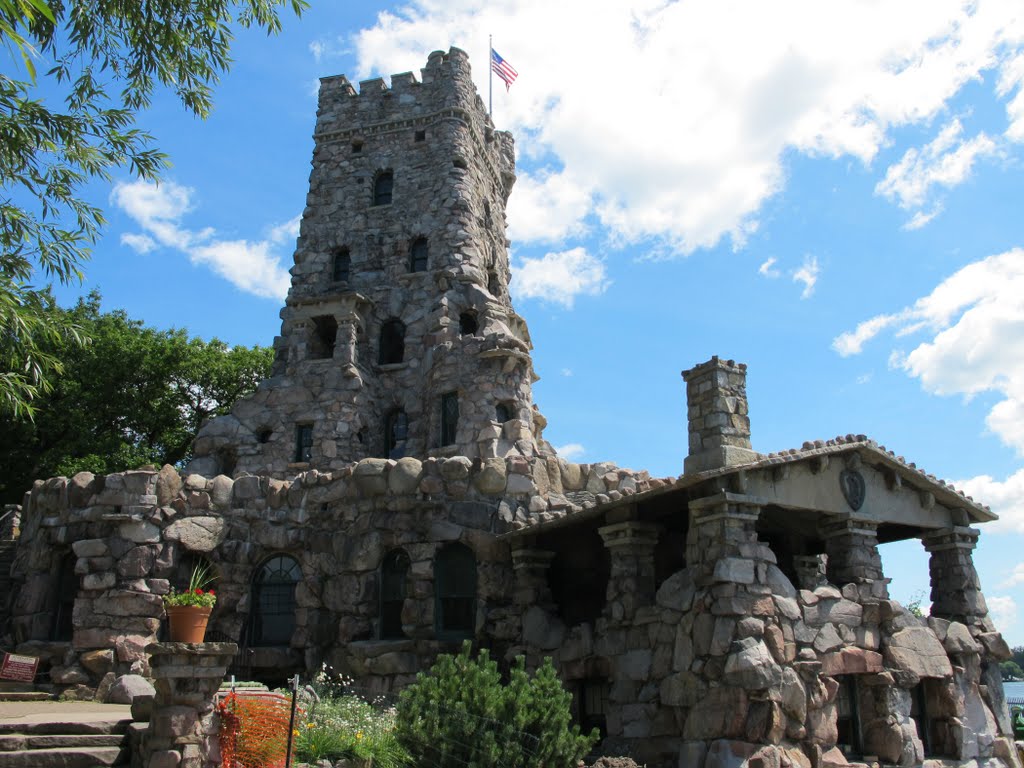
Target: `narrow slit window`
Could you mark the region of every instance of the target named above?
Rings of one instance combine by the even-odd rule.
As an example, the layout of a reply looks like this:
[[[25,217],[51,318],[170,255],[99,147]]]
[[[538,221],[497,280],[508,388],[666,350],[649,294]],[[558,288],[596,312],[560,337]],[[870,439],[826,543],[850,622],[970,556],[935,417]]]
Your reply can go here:
[[[382,562],[381,574],[380,639],[396,639],[404,637],[402,626],[402,610],[406,596],[406,585],[410,564],[409,557],[403,549],[389,551]]]
[[[393,173],[390,171],[385,171],[378,174],[374,182],[373,197],[373,205],[377,206],[391,204],[393,196]]]
[[[451,445],[456,442],[459,414],[459,407],[458,396],[456,392],[450,392],[442,395],[441,402],[441,429],[440,444],[443,446]]]
[[[350,253],[347,248],[342,248],[335,251],[333,256],[332,273],[333,282],[348,282],[350,277],[350,268],[351,262]]]
[[[408,437],[408,418],[405,412],[401,410],[396,410],[389,414],[385,422],[385,432],[386,458],[398,459],[406,456],[406,444]]]
[[[425,141],[426,134],[425,130],[416,130],[414,136],[414,140],[417,142],[421,142]]]
[[[296,428],[296,448],[294,458],[295,461],[300,463],[304,462],[307,463],[311,461],[312,456],[313,428],[313,424],[299,424]]]
[[[428,241],[422,237],[418,237],[412,244],[410,251],[410,272],[423,272],[427,271],[428,265]]]

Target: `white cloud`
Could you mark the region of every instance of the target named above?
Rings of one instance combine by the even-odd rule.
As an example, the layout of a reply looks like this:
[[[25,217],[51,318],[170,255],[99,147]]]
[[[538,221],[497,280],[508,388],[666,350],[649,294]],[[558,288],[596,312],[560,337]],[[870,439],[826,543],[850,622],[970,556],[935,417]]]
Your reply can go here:
[[[145,234],[123,233],[120,238],[121,243],[131,248],[140,254],[145,254],[150,252],[157,247],[157,242]]]
[[[514,241],[559,242],[570,236],[582,234],[585,230],[583,220],[592,204],[591,194],[586,187],[564,173],[541,173],[534,177],[525,176],[518,181],[508,204],[509,232]]]
[[[573,373],[572,369],[568,368],[562,368],[560,372],[563,377],[572,377]]]
[[[585,452],[585,449],[583,445],[578,443],[570,443],[556,448],[556,453],[563,458],[570,460],[575,460],[583,456]]]
[[[898,4],[839,0],[825,4],[807,0],[755,3],[725,0],[666,3],[655,0],[629,0],[597,6],[586,0],[538,1],[410,0],[403,7],[380,13],[374,26],[357,33],[351,42],[360,62],[357,78],[421,68],[427,52],[453,44],[467,49],[482,93],[487,88],[487,32],[502,30],[496,47],[520,72],[510,93],[495,89],[495,122],[515,132],[521,157],[541,163],[541,172],[521,162],[519,188],[511,203],[513,235],[519,240],[558,241],[590,218],[608,228],[612,242],[657,238],[681,254],[731,237],[737,246],[757,224],[759,209],[786,182],[781,160],[787,152],[855,158],[868,163],[900,126],[925,125],[949,108],[949,102],[969,81],[1020,95],[1014,55],[1024,46],[1024,19],[1013,3],[965,2],[961,0],[907,0]],[[949,183],[988,147],[978,137],[927,174],[926,188]],[[587,34],[566,35],[583,17],[587,20]]]
[[[758,270],[759,274],[772,279],[780,277],[781,273],[775,266],[778,260],[774,257],[770,257],[760,265]]]
[[[962,139],[963,127],[959,119],[954,119],[944,127],[933,141],[921,149],[913,148],[907,150],[901,160],[888,168],[884,179],[876,185],[875,192],[899,204],[901,208],[908,210],[924,207],[930,200],[935,187],[951,188],[962,183],[969,177],[976,159],[996,154],[997,144],[983,132],[968,140]],[[941,210],[936,206],[928,214],[918,210],[905,228],[917,229],[925,225]]]
[[[1018,585],[1024,583],[1024,562],[1016,564],[1010,576],[998,585],[998,588],[1003,589],[1010,588]]]
[[[967,265],[942,282],[928,295],[896,313],[880,315],[860,323],[854,331],[843,333],[833,341],[833,348],[844,356],[860,353],[865,343],[887,328],[893,328],[897,336],[908,336],[925,332],[928,337],[907,353],[893,352],[889,364],[920,380],[925,391],[939,395],[959,394],[969,398],[983,392],[994,392],[1003,398],[989,411],[985,424],[1006,444],[1024,455],[1024,249],[1014,249]]]
[[[570,309],[578,295],[599,295],[605,291],[610,283],[607,277],[604,264],[581,247],[561,252],[550,252],[540,258],[524,258],[519,265],[513,264],[510,290],[518,298],[527,299],[534,298],[558,304]]]
[[[859,385],[865,385],[871,382],[873,375],[872,373],[868,373],[860,375],[856,379],[856,383]]]
[[[1007,61],[1002,67],[996,92],[1002,97],[1009,97],[1012,92],[1016,91],[1008,101],[1006,108],[1009,125],[1006,132],[1006,137],[1013,141],[1020,142],[1024,141],[1024,53],[1019,53]]]
[[[816,256],[805,256],[802,266],[793,272],[792,277],[794,282],[802,283],[804,286],[801,296],[802,299],[808,299],[812,294],[820,273],[820,268]]]
[[[193,189],[167,181],[157,184],[141,181],[117,183],[111,193],[111,202],[123,210],[143,229],[144,233],[123,233],[120,241],[140,253],[147,253],[160,246],[173,248],[186,254],[193,263],[207,266],[243,291],[262,297],[281,299],[286,295],[290,282],[287,270],[281,266],[281,257],[275,253],[276,247],[297,236],[300,216],[270,229],[267,239],[254,242],[243,240],[225,240],[217,238],[212,227],[193,231],[182,224],[183,217],[192,210]]]
[[[936,205],[933,209],[927,212],[921,211],[915,212],[911,219],[903,225],[904,230],[913,231],[922,228],[935,218],[938,214],[942,212],[942,205]]]
[[[899,318],[894,315],[880,315],[858,324],[855,330],[851,332],[844,332],[833,341],[832,346],[842,357],[850,356],[861,352],[865,344],[886,328],[898,322]]]
[[[1009,596],[988,596],[986,601],[991,617],[997,628],[1008,628],[1014,626],[1017,621],[1017,606],[1015,600]]]
[[[988,475],[983,475],[964,480],[954,480],[954,486],[975,499],[990,506],[1000,519],[985,526],[985,531],[1009,531],[1024,533],[1024,468],[1016,472],[1003,481],[999,481]]]

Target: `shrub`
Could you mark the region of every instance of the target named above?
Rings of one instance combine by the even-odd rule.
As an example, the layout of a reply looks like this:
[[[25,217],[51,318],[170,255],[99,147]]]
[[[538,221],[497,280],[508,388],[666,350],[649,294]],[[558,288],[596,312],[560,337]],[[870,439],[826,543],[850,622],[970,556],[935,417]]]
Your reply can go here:
[[[486,650],[481,650],[477,659],[471,658],[471,645],[467,640],[458,656],[442,655],[428,673],[420,673],[415,682],[399,695],[395,733],[411,755],[415,764],[436,766],[440,768],[492,768],[496,766],[514,766],[518,768],[575,768],[579,760],[589,752],[600,736],[596,729],[584,736],[577,725],[571,725],[571,694],[562,687],[549,658],[532,677],[526,671],[523,656],[516,659],[507,685],[502,685],[497,666]]]

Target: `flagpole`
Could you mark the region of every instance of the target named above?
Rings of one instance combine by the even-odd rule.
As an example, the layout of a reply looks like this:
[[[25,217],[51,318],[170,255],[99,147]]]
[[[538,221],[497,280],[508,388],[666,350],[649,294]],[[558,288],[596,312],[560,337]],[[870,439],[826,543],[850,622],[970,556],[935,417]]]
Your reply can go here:
[[[492,116],[493,101],[493,70],[492,66],[493,56],[493,43],[492,36],[489,35],[488,72],[489,70],[489,97],[488,112],[489,116]]]

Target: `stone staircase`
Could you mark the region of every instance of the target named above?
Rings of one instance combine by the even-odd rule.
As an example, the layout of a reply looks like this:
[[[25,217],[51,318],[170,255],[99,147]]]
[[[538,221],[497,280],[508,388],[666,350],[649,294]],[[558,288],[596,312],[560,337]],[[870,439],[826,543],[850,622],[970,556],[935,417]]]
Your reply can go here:
[[[133,728],[130,715],[125,717],[89,712],[87,716],[52,718],[47,721],[30,721],[0,722],[0,768],[128,768],[131,761],[130,732]]]

